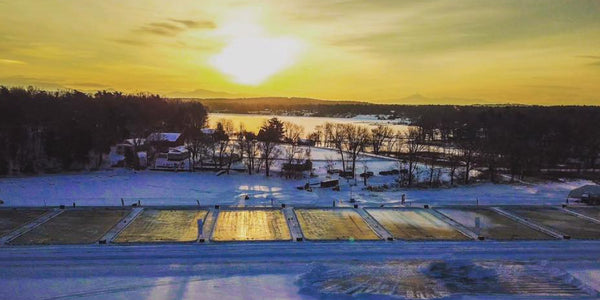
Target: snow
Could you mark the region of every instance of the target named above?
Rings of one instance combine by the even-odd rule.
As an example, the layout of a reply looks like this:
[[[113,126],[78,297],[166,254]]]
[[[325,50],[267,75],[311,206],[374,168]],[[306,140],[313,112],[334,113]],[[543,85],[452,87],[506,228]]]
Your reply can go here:
[[[65,246],[0,248],[0,280],[2,284],[0,299],[273,299],[330,299],[433,298],[437,296],[448,296],[443,299],[463,299],[466,295],[471,299],[525,299],[536,295],[545,299],[594,299],[599,295],[597,290],[600,242],[553,241],[549,242],[469,242],[466,247],[464,242],[365,242],[225,244],[172,245],[119,247],[98,245],[92,246]]]
[[[243,123],[246,129],[250,131],[257,132],[265,120],[276,117],[282,121],[294,123],[301,126],[305,129],[304,133],[307,134],[315,131],[316,127],[325,124],[326,122],[344,124],[359,124],[366,125],[372,128],[380,124],[388,124],[392,129],[397,130],[404,131],[408,128],[409,120],[404,119],[388,120],[377,120],[376,115],[360,115],[353,118],[334,117],[290,116],[267,115],[247,114],[210,113],[209,122],[210,127],[215,127],[217,122],[223,119],[230,120],[234,123],[234,128],[238,128]]]
[[[187,172],[135,171],[118,168],[93,172],[45,175],[32,177],[0,178],[0,198],[5,202],[4,206],[24,206],[69,205],[74,202],[78,205],[121,205],[121,197],[128,204],[140,201],[146,205],[197,205],[197,200],[202,205],[237,205],[242,195],[248,194],[251,199],[246,201],[245,206],[270,206],[272,198],[277,206],[281,203],[295,205],[331,206],[332,201],[342,201],[341,206],[351,206],[346,201],[353,197],[364,206],[399,205],[402,193],[407,195],[407,205],[436,204],[519,204],[559,204],[564,202],[568,194],[573,189],[591,182],[584,180],[527,184],[500,184],[484,183],[452,188],[419,189],[415,188],[400,188],[377,192],[365,190],[361,178],[357,177],[356,183],[352,180],[340,179],[341,191],[337,192],[330,189],[315,188],[312,192],[296,190],[296,186],[304,186],[305,182],[316,183],[330,178],[337,179],[337,175],[327,175],[327,160],[331,159],[333,163],[332,167],[341,169],[341,162],[336,160],[338,156],[337,152],[329,149],[312,147],[311,156],[317,177],[308,179],[285,179],[277,175],[266,178],[263,173],[251,175],[232,171],[229,175],[216,176],[214,172]],[[380,171],[396,169],[400,167],[396,160],[372,155],[362,155],[357,162],[357,173],[361,173],[365,169],[373,172],[377,175],[367,180],[369,185],[378,186],[394,183],[397,176],[377,176]],[[421,172],[419,176],[422,180],[428,176],[427,172]],[[275,163],[275,171],[281,164],[282,160]],[[418,165],[422,170],[426,166]]]
[[[152,133],[147,137],[147,141],[162,141],[175,142],[181,135],[181,133]]]
[[[341,180],[341,191],[337,192],[330,189],[315,188],[312,192],[296,190],[296,186],[303,186],[308,179],[289,180],[276,176],[267,178],[262,174],[249,175],[233,172],[229,175],[216,176],[214,172],[183,172],[135,171],[120,169],[113,170],[72,174],[62,174],[31,177],[0,179],[0,198],[5,202],[4,206],[36,206],[70,204],[75,201],[79,205],[120,205],[120,199],[124,198],[127,204],[141,200],[144,205],[196,205],[196,199],[203,205],[221,204],[226,205],[236,205],[243,194],[249,194],[251,199],[246,201],[246,206],[259,205],[270,205],[272,197],[277,204],[311,205],[330,206],[333,200],[349,200],[351,195],[363,205],[398,205],[402,194],[406,194],[408,205],[433,204],[478,204],[563,204],[569,191],[575,186],[583,185],[585,181],[543,183],[532,185],[483,183],[453,188],[427,189],[401,189],[383,192],[373,192],[362,189],[362,182],[359,180],[356,186],[350,186],[346,180]],[[369,184],[379,184],[393,180],[394,176],[376,176],[369,179]],[[319,178],[312,178],[309,182],[318,182],[326,177],[323,173]]]
[[[360,114],[350,118],[354,120],[367,121],[376,121],[380,120],[378,115]]]
[[[0,299],[195,299],[199,298],[212,299],[376,299],[387,298],[503,299],[527,299],[532,296],[559,299],[596,299],[600,288],[600,241],[545,241],[496,242],[492,241],[434,242],[301,242],[164,245],[114,246],[110,245],[22,247],[0,247]],[[77,205],[121,205],[121,197],[127,205],[140,201],[145,205],[201,205],[221,204],[226,205],[269,206],[272,198],[276,205],[284,203],[296,206],[330,206],[332,201],[345,200],[337,206],[349,206],[346,200],[353,196],[363,206],[398,206],[402,194],[407,194],[407,205],[484,204],[562,204],[571,190],[591,182],[583,180],[529,184],[496,184],[486,183],[454,188],[426,189],[401,189],[378,192],[363,191],[361,180],[354,187],[343,179],[340,192],[318,188],[310,192],[297,190],[307,179],[290,180],[275,176],[267,178],[263,174],[253,175],[232,172],[218,177],[212,172],[167,172],[114,169],[103,171],[0,179],[0,198],[6,203],[2,206],[39,206],[77,203]],[[336,155],[330,150],[313,148],[314,164],[318,178],[311,178],[309,182],[318,182],[327,178],[325,158]],[[375,156],[363,156],[359,165],[365,164],[374,173],[399,167],[395,161]],[[376,176],[369,179],[370,184],[392,183],[396,176]],[[250,200],[242,200],[245,194],[250,196]],[[485,290],[494,286],[493,294]],[[489,283],[502,282],[498,286]]]

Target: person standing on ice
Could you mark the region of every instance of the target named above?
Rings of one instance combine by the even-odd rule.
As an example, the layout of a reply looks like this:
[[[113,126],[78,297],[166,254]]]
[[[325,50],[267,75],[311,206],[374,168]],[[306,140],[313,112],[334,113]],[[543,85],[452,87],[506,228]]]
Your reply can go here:
[[[401,199],[401,204],[404,205],[405,204],[406,196],[405,194],[402,194]]]

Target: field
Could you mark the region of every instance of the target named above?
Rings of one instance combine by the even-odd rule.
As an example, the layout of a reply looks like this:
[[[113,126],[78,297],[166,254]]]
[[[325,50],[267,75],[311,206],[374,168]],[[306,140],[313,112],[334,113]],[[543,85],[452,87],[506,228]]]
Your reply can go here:
[[[289,229],[282,211],[278,210],[232,210],[230,211],[221,211],[218,216],[216,225],[212,236],[212,240],[217,241],[262,241],[287,240],[291,240]]]
[[[446,223],[437,218],[425,209],[368,209],[368,213],[388,231],[396,238],[408,240],[467,240],[467,237]]]
[[[167,210],[146,209],[136,219],[117,236],[114,242],[119,243],[133,243],[156,242],[188,242],[195,241],[198,235],[197,220],[206,218],[207,211],[203,210]]]
[[[48,211],[44,210],[14,210],[0,210],[0,237],[5,235],[34,220],[42,215]]]
[[[295,209],[296,214],[305,238],[308,240],[374,240],[380,239],[370,228],[357,212],[351,209]]]
[[[501,215],[489,209],[483,208],[444,208],[436,210],[442,213],[476,233],[487,238],[497,240],[533,240],[554,239],[550,236],[519,223],[507,217]],[[480,229],[476,228],[475,222],[476,218],[480,218]]]
[[[10,244],[22,245],[31,244],[87,244],[96,242],[118,222],[130,212],[127,210],[105,210],[96,209],[92,210],[68,210],[53,218],[39,226],[11,241]]]
[[[349,294],[360,298],[361,294],[374,295],[365,299],[377,299],[377,295],[385,299],[399,298],[404,299],[470,299],[470,297],[456,297],[460,295],[479,294],[487,295],[489,299],[513,299],[509,295],[526,295],[536,299],[552,297],[582,297],[588,295],[577,284],[568,281],[566,271],[552,271],[530,262],[490,261],[397,260],[385,263],[357,261],[346,265],[327,263],[320,265],[302,278],[309,287],[314,289],[313,293],[326,292],[330,295],[338,295]]]
[[[591,221],[559,211],[559,210],[551,208],[507,208],[508,211],[536,223],[555,229],[560,232],[571,236],[571,238],[578,239],[600,239],[600,225]]]
[[[570,210],[589,217],[593,218],[597,220],[600,220],[600,208],[596,207],[568,207],[568,210]]]

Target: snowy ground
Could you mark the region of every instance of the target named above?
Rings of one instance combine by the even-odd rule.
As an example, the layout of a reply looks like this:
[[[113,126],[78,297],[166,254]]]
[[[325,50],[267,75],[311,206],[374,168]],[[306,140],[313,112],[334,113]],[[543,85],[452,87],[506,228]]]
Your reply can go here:
[[[562,183],[554,182],[534,184],[496,184],[486,183],[454,188],[426,189],[405,189],[383,192],[372,192],[364,190],[360,178],[356,186],[350,187],[345,179],[341,179],[341,191],[337,192],[330,189],[314,188],[312,192],[297,190],[296,187],[305,185],[307,179],[288,180],[275,175],[267,179],[263,174],[249,176],[233,172],[229,175],[216,176],[214,172],[188,172],[133,171],[121,169],[72,174],[48,175],[18,178],[0,178],[0,197],[4,202],[4,206],[19,206],[70,205],[74,202],[78,205],[121,205],[121,197],[127,205],[139,201],[144,205],[198,205],[210,205],[214,204],[256,206],[271,205],[272,198],[275,204],[284,203],[296,205],[329,206],[335,201],[343,201],[342,205],[349,205],[348,200],[353,197],[362,205],[398,205],[402,194],[406,194],[408,204],[475,204],[478,200],[479,204],[557,204],[564,203],[569,190],[590,183],[582,180]],[[375,176],[368,182],[375,185],[393,182],[395,176]],[[369,168],[375,170],[393,166],[394,162],[373,160]],[[317,183],[326,177],[324,168],[319,177],[310,179],[311,183]],[[249,200],[241,199],[244,194],[251,195]]]
[[[597,299],[600,282],[600,261],[597,254],[600,249],[600,242],[553,241],[549,242],[471,242],[467,248],[460,242],[421,243],[417,242],[400,244],[375,242],[343,243],[293,243],[175,245],[118,247],[106,246],[38,247],[0,248],[0,279],[2,283],[0,298],[5,299],[270,299],[412,299],[416,298],[435,299]]]
[[[267,298],[288,299],[398,298],[491,299],[598,299],[600,286],[600,241],[558,241],[483,242],[355,242],[228,244],[214,244],[141,246],[116,246],[106,245],[82,246],[0,247],[0,299],[263,299]],[[315,187],[312,192],[297,190],[307,179],[289,180],[274,176],[233,174],[218,176],[211,172],[181,173],[115,169],[97,172],[0,179],[0,196],[5,206],[84,205],[121,205],[121,198],[128,205],[139,200],[145,205],[202,205],[217,204],[247,206],[265,206],[284,203],[300,206],[331,206],[332,201],[344,200],[341,205],[350,205],[347,200],[353,197],[363,205],[398,205],[402,194],[407,194],[408,205],[427,204],[542,204],[563,203],[569,191],[588,182],[580,181],[506,185],[480,184],[449,189],[409,189],[376,193],[362,190],[362,182],[351,188],[344,179],[341,192]],[[398,168],[395,161],[370,156],[363,159],[371,172]],[[325,159],[332,151],[315,151],[314,156],[318,177],[309,180],[316,183],[326,178]],[[371,184],[392,183],[394,176],[377,176],[369,180]],[[250,200],[242,200],[245,194],[250,194]]]

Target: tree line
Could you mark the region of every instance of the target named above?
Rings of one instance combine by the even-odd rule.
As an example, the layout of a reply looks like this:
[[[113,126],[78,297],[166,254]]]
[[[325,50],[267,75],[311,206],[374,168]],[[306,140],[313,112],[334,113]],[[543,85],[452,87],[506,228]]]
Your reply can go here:
[[[32,88],[9,88],[0,86],[0,174],[51,172],[67,170],[99,167],[102,163],[102,156],[109,152],[111,146],[127,138],[145,136],[154,131],[179,132],[206,122],[207,112],[203,105],[197,102],[183,102],[164,99],[157,95],[149,94],[126,95],[119,92],[100,91],[94,94],[88,94],[77,91],[67,91],[49,92]]]
[[[396,132],[386,125],[371,127],[353,124],[327,123],[306,134],[301,126],[271,118],[256,132],[251,132],[242,127],[234,128],[230,120],[220,120],[212,131],[206,132],[207,110],[200,102],[171,100],[150,94],[127,95],[117,92],[100,91],[94,94],[86,94],[76,91],[48,92],[31,88],[25,89],[0,87],[0,174],[79,169],[86,165],[101,166],[103,154],[108,153],[111,146],[127,138],[145,137],[152,132],[182,132],[192,160],[200,164],[209,163],[217,169],[229,170],[234,161],[242,161],[250,174],[262,171],[270,175],[274,160],[283,160],[285,168],[297,170],[310,156],[310,148],[302,147],[307,140],[314,144],[337,150],[343,171],[356,176],[360,154],[366,152],[398,158],[401,183],[413,185],[425,166],[430,186],[439,182],[442,167],[448,169],[451,185],[456,180],[468,184],[473,169],[482,170],[491,181],[498,181],[500,173],[508,173],[514,179],[530,175],[538,175],[552,169],[596,170],[600,153],[600,132],[596,129],[600,114],[600,107],[590,106],[415,106],[351,104],[324,104],[318,101],[309,105],[322,108],[324,112],[345,111],[349,113],[366,113],[362,109],[368,107],[389,115],[402,116],[411,120],[410,129]]]

